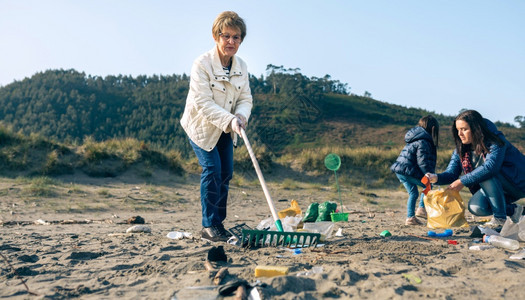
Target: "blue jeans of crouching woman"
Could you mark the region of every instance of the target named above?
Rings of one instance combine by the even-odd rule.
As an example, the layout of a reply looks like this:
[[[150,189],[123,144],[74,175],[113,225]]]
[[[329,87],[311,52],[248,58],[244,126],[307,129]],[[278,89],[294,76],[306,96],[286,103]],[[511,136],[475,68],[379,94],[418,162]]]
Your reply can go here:
[[[407,218],[414,217],[415,215],[415,208],[418,197],[419,197],[418,186],[425,188],[425,186],[420,180],[413,177],[407,176],[400,174],[395,173],[401,183],[403,184],[409,195],[407,202]],[[423,199],[425,194],[421,194],[419,205],[420,207],[424,207],[424,203]]]
[[[209,152],[199,147],[190,140],[190,143],[197,157],[202,170],[200,182],[200,188],[202,212],[202,223],[203,227],[222,224],[226,217],[227,200],[229,188],[229,183],[233,174],[233,143],[230,134],[223,133],[214,149]]]
[[[516,206],[515,202],[521,198],[525,198],[525,193],[521,191],[500,174],[480,183],[481,189],[474,194],[469,201],[468,208],[471,213],[477,216],[485,216],[492,215],[496,218],[505,218],[512,215]]]

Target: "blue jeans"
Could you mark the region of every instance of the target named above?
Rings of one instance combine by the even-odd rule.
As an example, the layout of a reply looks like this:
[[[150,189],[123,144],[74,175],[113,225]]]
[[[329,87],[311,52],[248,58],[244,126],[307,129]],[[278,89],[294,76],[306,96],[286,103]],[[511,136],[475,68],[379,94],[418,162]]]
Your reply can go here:
[[[492,215],[496,218],[504,218],[513,214],[516,206],[515,202],[521,198],[525,197],[525,193],[522,192],[515,187],[502,176],[498,174],[498,175],[480,183],[481,189],[474,194],[469,201],[468,206],[469,211],[474,215],[479,216],[485,216]]]
[[[190,143],[197,157],[202,170],[200,182],[200,188],[202,212],[202,226],[205,227],[222,224],[226,217],[227,200],[229,188],[229,183],[233,175],[233,143],[230,134],[223,133],[220,138],[216,146],[209,152],[199,147],[190,140]]]
[[[413,177],[407,176],[400,174],[395,173],[401,183],[403,184],[409,195],[407,202],[407,218],[414,217],[415,215],[415,208],[416,204],[419,194],[418,190],[418,186],[425,188],[425,186],[420,180]],[[420,207],[424,207],[424,194],[421,194],[419,205]]]

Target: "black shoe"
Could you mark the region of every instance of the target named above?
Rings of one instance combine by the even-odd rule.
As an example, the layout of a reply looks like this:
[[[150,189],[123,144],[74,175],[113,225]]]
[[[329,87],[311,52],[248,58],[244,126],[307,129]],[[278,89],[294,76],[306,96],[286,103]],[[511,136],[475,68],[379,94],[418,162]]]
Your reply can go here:
[[[228,239],[232,237],[233,236],[232,233],[231,233],[227,230],[225,228],[223,224],[218,224],[220,225],[216,225],[216,227],[218,230],[221,236],[226,236]]]
[[[216,226],[207,227],[203,228],[201,232],[201,238],[208,241],[215,242],[225,242],[230,238],[223,234],[222,234],[218,227],[215,225]]]

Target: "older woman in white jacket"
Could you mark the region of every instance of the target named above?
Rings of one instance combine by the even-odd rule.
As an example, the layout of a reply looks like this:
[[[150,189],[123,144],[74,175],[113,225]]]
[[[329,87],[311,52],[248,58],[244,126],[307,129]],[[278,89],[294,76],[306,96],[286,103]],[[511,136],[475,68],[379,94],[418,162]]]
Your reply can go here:
[[[193,63],[190,78],[190,86],[183,115],[181,119],[181,124],[188,136],[189,140],[202,168],[200,187],[202,212],[202,238],[211,241],[226,241],[231,235],[224,227],[223,222],[226,217],[226,211],[229,183],[233,173],[233,148],[241,129],[245,127],[252,108],[252,99],[247,68],[245,63],[235,55],[246,34],[246,27],[244,21],[235,12],[227,11],[222,13],[215,19],[212,29],[212,34],[217,46],[200,56]]]

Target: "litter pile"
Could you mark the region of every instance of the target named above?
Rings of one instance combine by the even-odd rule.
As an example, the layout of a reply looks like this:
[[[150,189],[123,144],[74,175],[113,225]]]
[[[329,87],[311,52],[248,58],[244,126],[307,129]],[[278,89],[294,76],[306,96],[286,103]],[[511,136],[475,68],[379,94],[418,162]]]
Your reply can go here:
[[[331,236],[334,226],[333,214],[337,211],[337,204],[332,202],[325,202],[321,204],[313,203],[308,207],[307,213],[303,216],[300,208],[296,200],[291,200],[290,207],[278,212],[279,218],[283,231],[279,231],[273,219],[269,218],[261,221],[254,231],[243,223],[230,229],[235,238],[240,239],[240,244],[244,247],[283,246],[292,248],[303,247],[316,247],[320,241],[323,242]],[[237,245],[237,240],[232,243]],[[242,230],[239,233],[239,226]]]

